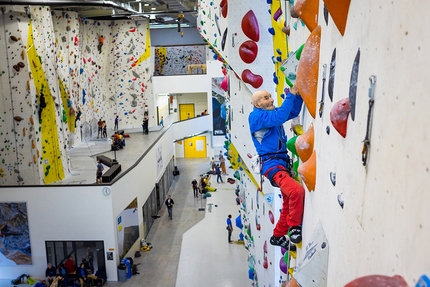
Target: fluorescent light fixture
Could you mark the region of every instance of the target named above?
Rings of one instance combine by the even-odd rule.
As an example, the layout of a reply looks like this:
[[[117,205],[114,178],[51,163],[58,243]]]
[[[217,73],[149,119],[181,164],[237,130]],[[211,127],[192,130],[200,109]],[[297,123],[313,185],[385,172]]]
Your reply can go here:
[[[151,10],[156,10],[156,7],[152,7]]]

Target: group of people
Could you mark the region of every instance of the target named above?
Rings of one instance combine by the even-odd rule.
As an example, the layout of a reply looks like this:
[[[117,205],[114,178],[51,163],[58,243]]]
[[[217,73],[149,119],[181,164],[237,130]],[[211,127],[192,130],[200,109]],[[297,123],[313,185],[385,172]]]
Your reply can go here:
[[[119,132],[115,132],[113,136],[112,134],[112,141],[111,150],[117,150],[122,149],[124,148],[126,144],[125,145],[125,140],[123,135],[118,133]]]
[[[98,134],[97,139],[102,138],[107,138],[107,126],[106,121],[105,121],[100,118],[97,124],[98,126]]]
[[[93,260],[94,258],[93,253],[89,247],[87,253],[88,260],[84,257],[78,268],[76,268],[76,263],[72,255],[63,263],[59,264],[58,270],[51,264],[53,263],[48,263],[47,267],[45,272],[46,282],[49,286],[57,286],[61,287],[74,286],[73,278],[77,278],[81,287],[83,287],[85,282],[92,280],[99,286],[103,285],[107,278],[106,270],[104,266],[100,267],[94,275],[93,273],[94,269],[93,264]]]

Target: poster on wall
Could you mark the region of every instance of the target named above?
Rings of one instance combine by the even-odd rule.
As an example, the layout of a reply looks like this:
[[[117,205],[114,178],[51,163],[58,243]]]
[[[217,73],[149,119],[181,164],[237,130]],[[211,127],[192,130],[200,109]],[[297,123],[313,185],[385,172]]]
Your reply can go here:
[[[118,247],[121,258],[126,254],[139,237],[138,217],[137,204],[137,196],[119,215],[117,218],[117,231]]]
[[[7,202],[3,203],[0,203],[0,266],[13,265],[32,265],[31,249],[28,220],[27,207],[25,202]]]
[[[177,75],[188,74],[189,67],[193,65],[200,65],[206,63],[206,50],[205,45],[200,45],[196,46],[185,46],[163,47],[156,47],[154,51],[154,76]]]
[[[156,151],[157,170],[157,174],[159,174],[161,171],[163,167],[162,151],[162,147],[163,146],[159,145]]]
[[[226,106],[225,108],[226,103],[224,95],[224,91],[221,87],[221,84],[224,78],[222,77],[218,77],[216,78],[212,78],[212,104],[213,110],[212,108],[213,126],[213,136],[224,136],[226,133]]]

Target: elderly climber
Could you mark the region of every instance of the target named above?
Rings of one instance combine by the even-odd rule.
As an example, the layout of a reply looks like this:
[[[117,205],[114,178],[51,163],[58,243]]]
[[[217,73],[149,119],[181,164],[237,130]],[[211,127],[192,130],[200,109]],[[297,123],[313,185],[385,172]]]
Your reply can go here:
[[[289,241],[295,244],[300,243],[302,239],[301,230],[303,215],[305,191],[303,187],[292,177],[291,170],[291,163],[290,158],[287,153],[286,145],[287,139],[283,125],[287,121],[299,116],[303,101],[295,86],[287,94],[284,101],[280,107],[275,107],[270,93],[264,90],[258,90],[252,96],[252,103],[254,107],[248,118],[252,139],[261,161],[261,174],[268,178],[273,186],[279,187],[281,192],[283,201],[281,214],[270,239],[272,245],[280,246],[286,248],[290,245]],[[290,232],[289,239],[284,236]]]

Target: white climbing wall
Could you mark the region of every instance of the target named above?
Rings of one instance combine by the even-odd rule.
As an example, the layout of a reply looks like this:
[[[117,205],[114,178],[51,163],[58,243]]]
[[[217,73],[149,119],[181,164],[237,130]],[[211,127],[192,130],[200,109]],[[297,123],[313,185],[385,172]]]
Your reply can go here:
[[[422,274],[428,273],[430,262],[427,255],[430,250],[426,243],[430,233],[430,227],[426,222],[430,215],[426,203],[430,201],[426,189],[429,183],[429,132],[426,108],[430,103],[426,93],[429,87],[426,77],[430,60],[425,53],[429,50],[430,42],[425,36],[427,20],[426,13],[430,7],[428,1],[377,1],[351,1],[345,33],[342,37],[330,16],[326,25],[323,14],[323,1],[319,1],[319,15],[318,22],[322,27],[318,87],[316,101],[318,110],[322,92],[322,64],[330,65],[333,49],[337,49],[333,102],[327,95],[329,67],[325,87],[325,100],[322,117],[313,118],[304,110],[301,119],[305,132],[312,122],[315,128],[315,150],[317,155],[315,192],[306,192],[306,200],[302,249],[298,251],[296,265],[305,255],[305,248],[320,221],[328,240],[329,254],[326,286],[342,286],[358,277],[375,274],[390,276],[399,274],[413,287]],[[255,185],[243,169],[240,173],[244,199],[241,209],[244,223],[249,234],[245,241],[255,272],[254,280],[261,286],[276,286],[287,277],[279,268],[280,250],[264,244],[272,234],[273,225],[268,218],[269,210],[278,218],[280,203],[278,190],[270,187],[266,180],[263,186],[263,193],[258,193]],[[229,108],[231,124],[229,135],[243,163],[250,168],[248,154],[253,155],[255,151],[250,138],[247,117],[252,108],[250,100],[253,89],[243,83],[230,71],[230,91]],[[231,36],[230,28],[240,23],[240,17],[230,18],[233,13],[244,14],[249,8],[249,2],[228,1],[228,19],[219,18],[220,27],[229,26],[226,48],[222,51],[213,13],[218,15],[220,1],[201,0],[200,4],[200,32],[216,49],[237,74],[248,64],[240,65],[240,61],[229,43]],[[330,120],[330,112],[335,103],[344,98],[348,99],[352,67],[359,48],[361,54],[358,74],[355,119],[348,117],[346,138],[341,137],[333,127]],[[367,166],[362,165],[362,149],[367,127],[369,82],[370,75],[376,75],[375,100],[371,121],[370,148]],[[294,51],[305,42],[310,33],[300,19],[288,19],[287,24],[292,28],[288,41],[290,50]],[[264,2],[252,6],[259,21],[269,16]],[[343,210],[337,199],[341,193],[345,197]],[[336,185],[331,184],[330,173],[336,173]],[[273,69],[273,64],[268,59],[266,69]],[[273,93],[274,87],[265,88]],[[248,66],[258,69],[254,63]],[[271,79],[273,70],[265,82]],[[286,131],[291,128],[287,122]],[[268,32],[261,30],[261,35]]]

